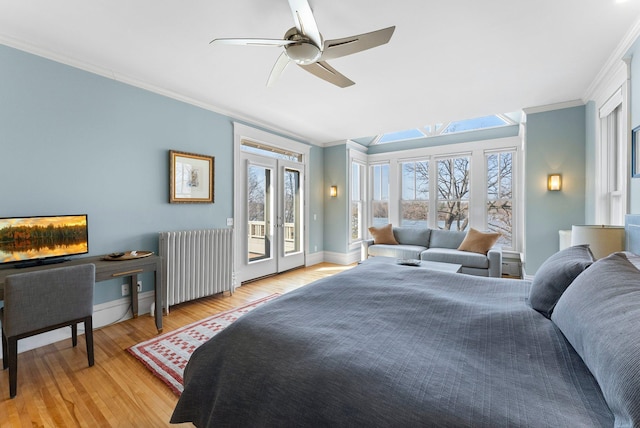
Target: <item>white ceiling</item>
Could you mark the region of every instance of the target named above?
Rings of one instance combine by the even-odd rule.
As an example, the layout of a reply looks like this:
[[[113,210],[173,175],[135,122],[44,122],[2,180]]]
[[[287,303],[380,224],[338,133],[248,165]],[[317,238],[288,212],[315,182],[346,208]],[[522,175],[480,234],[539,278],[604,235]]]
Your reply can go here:
[[[294,23],[286,0],[55,0],[0,0],[0,42],[182,99],[207,108],[319,144],[395,131],[429,124],[581,99],[623,38],[631,31],[640,16],[640,0],[453,0],[445,1],[423,0],[309,0],[324,39],[336,39],[393,25],[397,28],[389,44],[329,62],[357,84],[341,90],[295,66],[289,66],[273,88],[264,86],[281,49],[274,47],[208,45],[211,39],[221,37],[281,38]]]

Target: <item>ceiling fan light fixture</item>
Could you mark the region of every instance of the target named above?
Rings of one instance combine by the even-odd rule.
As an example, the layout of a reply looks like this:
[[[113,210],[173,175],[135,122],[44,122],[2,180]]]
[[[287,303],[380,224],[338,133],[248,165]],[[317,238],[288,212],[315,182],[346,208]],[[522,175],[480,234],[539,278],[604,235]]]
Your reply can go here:
[[[308,65],[313,63],[317,61],[320,57],[322,53],[320,49],[311,43],[305,42],[298,43],[292,44],[285,46],[285,51],[287,55],[290,59],[298,64],[303,65]]]

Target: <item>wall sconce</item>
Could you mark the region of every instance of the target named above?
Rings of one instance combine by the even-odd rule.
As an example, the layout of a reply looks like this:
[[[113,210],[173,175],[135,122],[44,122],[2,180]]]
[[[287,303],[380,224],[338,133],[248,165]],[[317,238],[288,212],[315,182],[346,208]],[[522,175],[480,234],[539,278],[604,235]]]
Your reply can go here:
[[[338,191],[337,187],[336,185],[332,185],[331,187],[330,185],[330,196],[333,197],[337,197]]]
[[[548,176],[548,180],[547,187],[549,191],[560,191],[562,188],[562,178],[561,174],[549,174]]]

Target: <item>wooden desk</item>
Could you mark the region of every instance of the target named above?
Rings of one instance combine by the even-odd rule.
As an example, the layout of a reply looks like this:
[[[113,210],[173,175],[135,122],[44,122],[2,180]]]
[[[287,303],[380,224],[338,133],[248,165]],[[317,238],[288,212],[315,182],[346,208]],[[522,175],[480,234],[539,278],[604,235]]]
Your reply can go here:
[[[0,300],[4,299],[4,291],[5,277],[13,274],[17,274],[46,269],[91,263],[95,265],[96,282],[123,277],[128,277],[130,282],[130,291],[132,302],[132,310],[134,318],[138,316],[138,292],[137,288],[138,274],[145,272],[154,272],[155,310],[155,323],[159,333],[163,331],[162,320],[162,258],[156,255],[152,255],[147,257],[129,260],[113,261],[109,261],[103,260],[103,256],[80,258],[73,259],[62,263],[37,266],[19,269],[11,268],[0,269]]]

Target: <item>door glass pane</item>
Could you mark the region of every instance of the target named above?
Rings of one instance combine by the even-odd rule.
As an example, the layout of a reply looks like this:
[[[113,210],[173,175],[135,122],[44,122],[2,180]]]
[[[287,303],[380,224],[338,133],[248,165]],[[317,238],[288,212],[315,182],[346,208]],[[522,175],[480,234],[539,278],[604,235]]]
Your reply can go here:
[[[264,167],[253,165],[248,165],[248,181],[247,197],[248,217],[248,258],[249,262],[271,258],[271,244],[272,193],[271,178],[272,170]]]
[[[284,176],[284,249],[285,254],[295,253],[300,251],[301,247],[300,219],[301,215],[300,178],[300,171],[289,169],[285,169]]]

